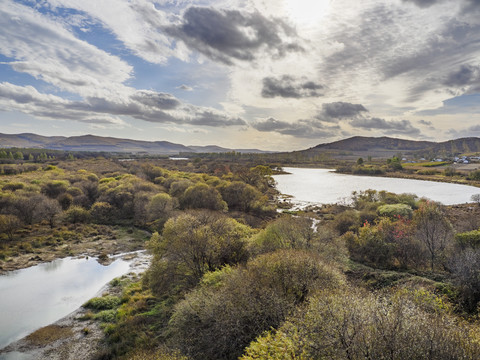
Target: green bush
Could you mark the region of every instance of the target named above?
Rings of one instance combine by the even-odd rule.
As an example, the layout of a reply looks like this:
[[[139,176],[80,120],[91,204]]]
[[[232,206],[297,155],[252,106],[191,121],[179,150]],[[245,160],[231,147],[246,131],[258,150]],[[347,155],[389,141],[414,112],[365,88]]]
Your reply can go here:
[[[98,310],[109,310],[114,309],[120,305],[121,304],[121,300],[120,298],[116,296],[108,295],[109,296],[97,297],[93,298],[86,302],[83,306],[84,307],[89,309]]]
[[[380,216],[388,217],[393,219],[401,217],[410,219],[413,215],[413,211],[411,207],[409,205],[405,204],[386,204],[388,205],[383,205],[378,208],[377,211]]]
[[[455,237],[457,243],[462,249],[469,248],[479,248],[480,246],[480,230],[475,230],[467,232],[461,233],[456,234]]]
[[[73,223],[85,223],[89,221],[90,219],[90,215],[89,211],[81,207],[77,206],[72,206],[66,211],[65,212],[65,218],[68,222]]]
[[[112,323],[115,322],[117,313],[117,310],[111,309],[107,310],[103,310],[94,315],[93,318],[102,322]]]

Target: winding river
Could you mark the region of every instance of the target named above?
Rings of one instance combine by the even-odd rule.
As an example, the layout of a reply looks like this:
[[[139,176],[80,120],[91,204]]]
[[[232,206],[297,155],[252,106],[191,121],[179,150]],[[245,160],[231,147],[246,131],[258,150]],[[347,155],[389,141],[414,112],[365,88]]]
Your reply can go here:
[[[383,190],[399,194],[404,193],[409,193],[448,205],[471,202],[471,196],[480,193],[480,188],[465,185],[408,179],[362,176],[336,173],[329,169],[293,168],[283,168],[288,174],[273,176],[277,183],[277,189],[283,194],[292,196],[292,202],[298,206],[302,206],[343,202],[348,203],[353,191],[361,191],[372,189],[379,191]]]
[[[41,327],[48,325],[71,313],[99,292],[104,285],[114,278],[123,275],[131,270],[131,263],[117,256],[113,262],[106,266],[102,265],[94,258],[70,258],[58,259],[48,263],[44,263],[25,269],[10,272],[0,277],[0,349]]]

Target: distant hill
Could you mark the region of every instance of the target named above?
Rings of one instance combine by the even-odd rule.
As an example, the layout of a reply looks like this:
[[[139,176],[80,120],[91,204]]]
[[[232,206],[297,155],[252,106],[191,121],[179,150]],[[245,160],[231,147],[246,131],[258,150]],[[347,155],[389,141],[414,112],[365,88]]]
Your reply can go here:
[[[369,137],[357,136],[333,142],[321,144],[301,152],[311,154],[328,153],[335,157],[341,156],[346,157],[370,156],[377,157],[389,157],[400,153],[404,155],[413,154],[428,156],[450,156],[467,153],[480,153],[480,138],[473,137],[456,139],[443,142],[421,141],[408,140],[388,137]]]
[[[15,147],[22,148],[34,148],[69,151],[115,152],[144,153],[167,155],[176,155],[180,153],[225,152],[237,151],[238,152],[247,152],[262,153],[263,151],[255,149],[247,150],[222,148],[222,147],[212,145],[208,146],[187,146],[166,141],[145,141],[88,135],[68,137],[57,136],[49,137],[29,133],[15,134],[0,134],[0,147],[5,148]]]
[[[421,150],[435,146],[436,142],[422,141],[415,141],[395,138],[387,137],[368,137],[356,136],[350,138],[330,143],[318,145],[311,149],[331,149],[349,151],[367,151],[384,150],[407,151]]]

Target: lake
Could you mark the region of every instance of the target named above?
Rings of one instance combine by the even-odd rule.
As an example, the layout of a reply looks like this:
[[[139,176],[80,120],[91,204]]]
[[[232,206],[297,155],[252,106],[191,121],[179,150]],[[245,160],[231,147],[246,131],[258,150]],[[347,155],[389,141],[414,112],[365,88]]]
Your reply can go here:
[[[325,204],[343,202],[348,203],[353,191],[362,191],[370,189],[386,191],[399,194],[404,193],[409,193],[448,205],[471,202],[471,196],[480,193],[480,188],[465,185],[437,182],[408,179],[376,177],[352,175],[336,173],[329,169],[289,168],[287,167],[283,169],[291,174],[273,176],[277,184],[277,189],[283,194],[293,196],[292,202],[300,206],[306,206],[312,204]]]
[[[42,327],[50,324],[73,312],[89,299],[93,297],[100,291],[102,287],[114,278],[127,273],[130,269],[130,262],[119,258],[106,266],[99,264],[95,258],[73,258],[69,257],[8,273],[0,276],[0,349]]]

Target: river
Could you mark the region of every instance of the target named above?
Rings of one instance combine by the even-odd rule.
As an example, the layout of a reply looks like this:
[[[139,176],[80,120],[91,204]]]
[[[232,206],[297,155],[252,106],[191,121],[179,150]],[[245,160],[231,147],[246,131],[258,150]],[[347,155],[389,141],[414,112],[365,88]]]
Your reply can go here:
[[[0,276],[0,350],[8,344],[25,336],[37,329],[52,323],[69,314],[78,308],[89,299],[95,296],[105,284],[114,278],[127,273],[131,270],[130,262],[118,257],[110,264],[106,266],[102,265],[94,258],[74,258],[68,257],[17,271],[13,271]]]
[[[408,179],[362,176],[336,173],[329,169],[293,168],[287,167],[283,169],[290,174],[275,175],[274,178],[277,183],[277,189],[283,194],[292,196],[292,201],[295,205],[302,206],[343,202],[348,204],[353,191],[362,191],[370,189],[381,191],[382,190],[399,194],[404,193],[409,193],[448,205],[471,202],[471,196],[480,193],[480,188],[465,185]]]

